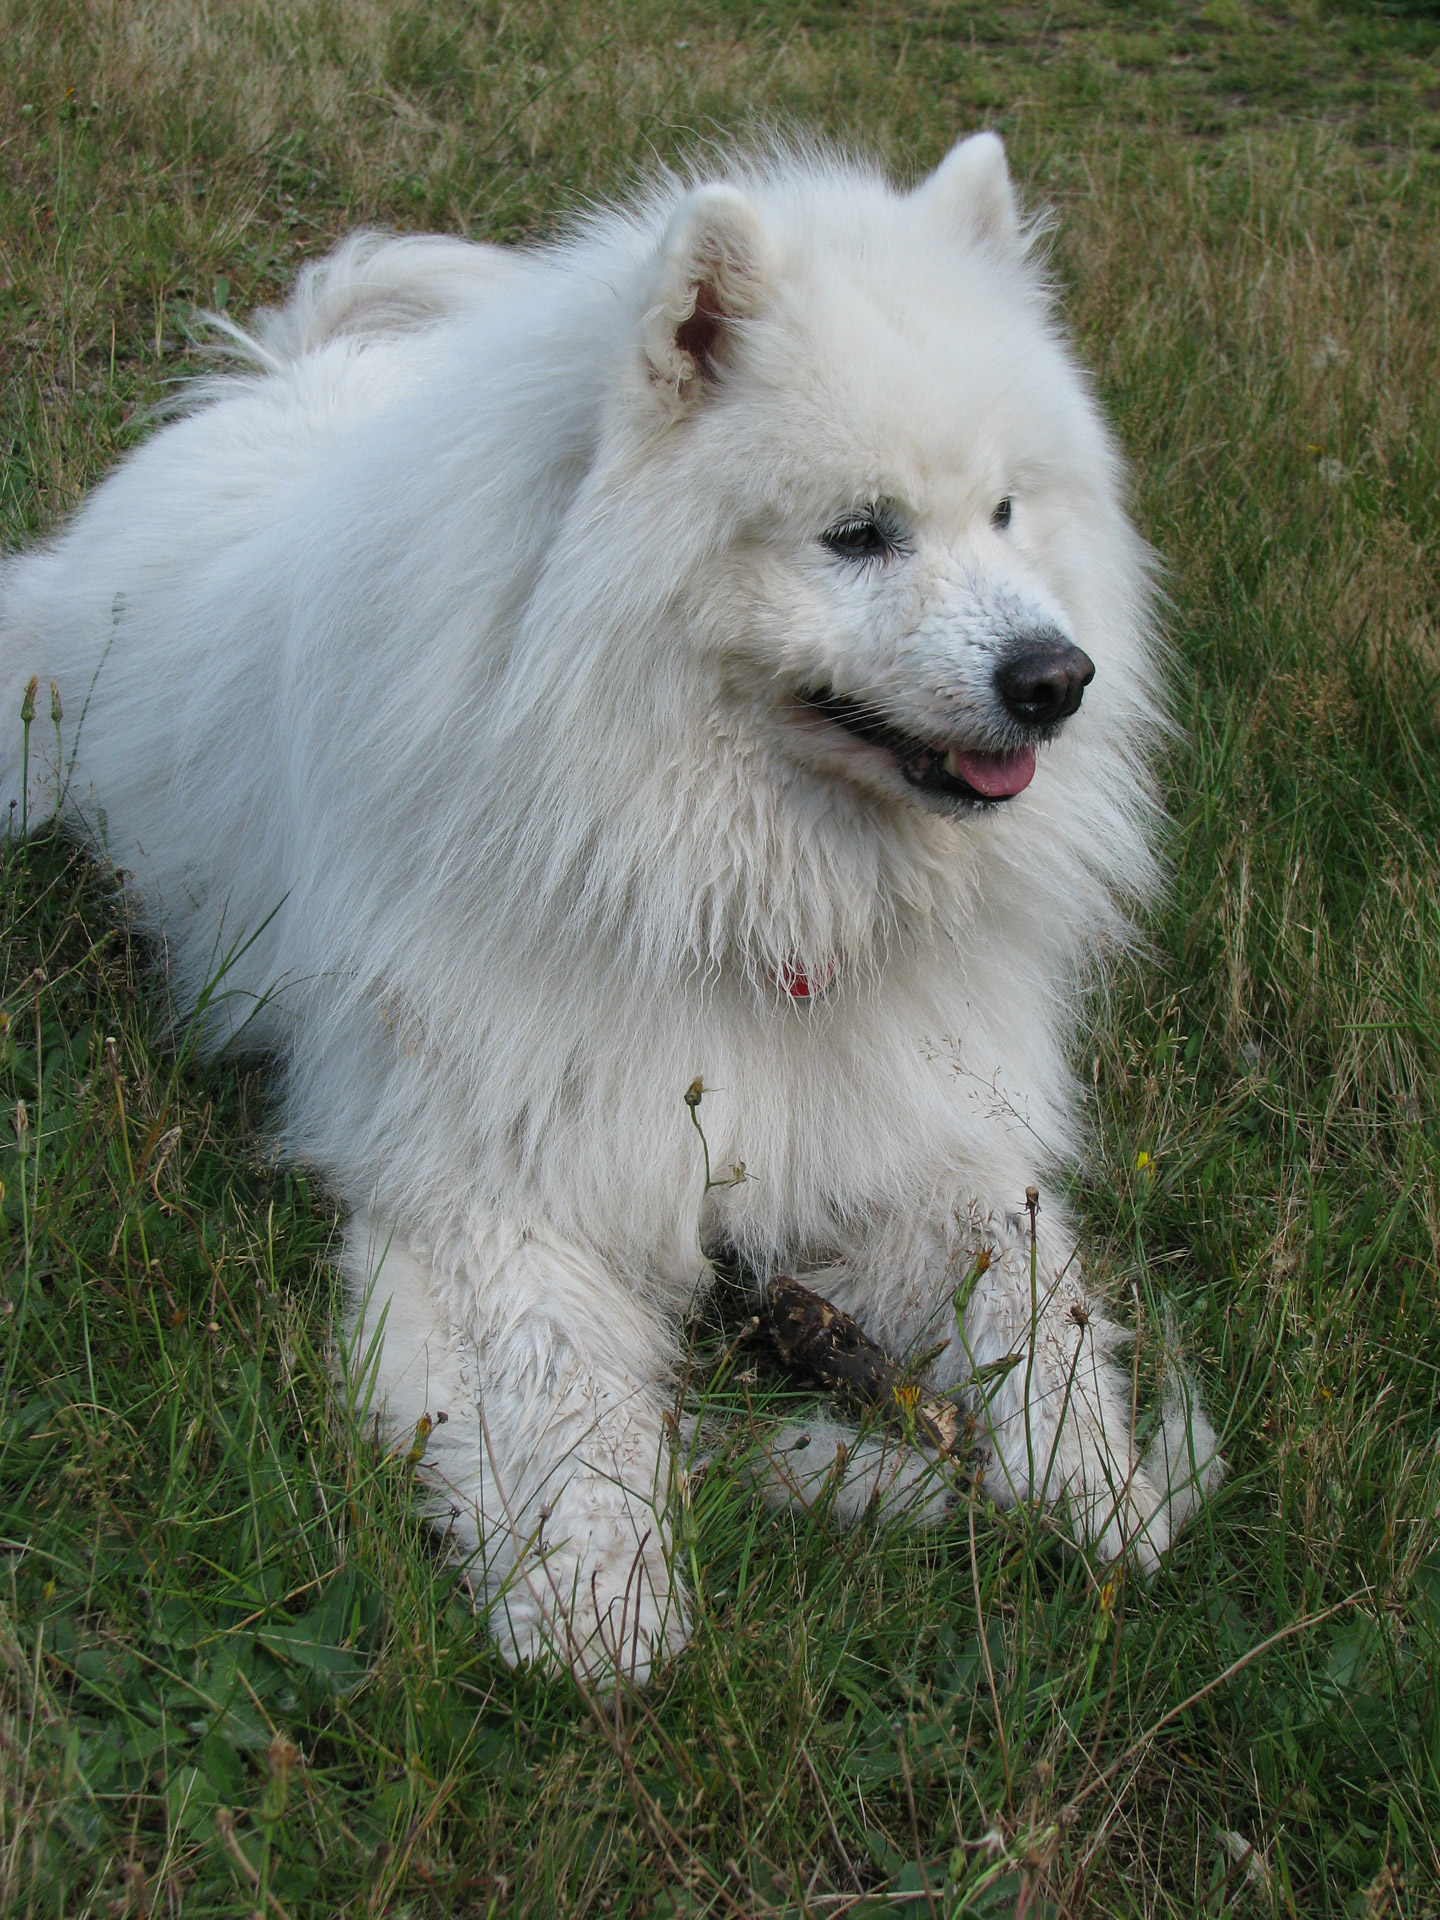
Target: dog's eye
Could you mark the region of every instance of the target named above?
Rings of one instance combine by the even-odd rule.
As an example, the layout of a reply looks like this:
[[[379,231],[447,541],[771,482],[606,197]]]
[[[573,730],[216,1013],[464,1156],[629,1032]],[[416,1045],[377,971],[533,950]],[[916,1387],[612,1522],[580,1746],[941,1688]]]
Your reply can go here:
[[[882,508],[872,507],[843,517],[821,535],[821,542],[831,553],[848,560],[862,562],[888,559],[907,550],[904,536]]]
[[[1007,529],[1011,522],[1013,506],[1012,499],[1007,496],[1000,501],[992,512],[991,523],[998,530]]]

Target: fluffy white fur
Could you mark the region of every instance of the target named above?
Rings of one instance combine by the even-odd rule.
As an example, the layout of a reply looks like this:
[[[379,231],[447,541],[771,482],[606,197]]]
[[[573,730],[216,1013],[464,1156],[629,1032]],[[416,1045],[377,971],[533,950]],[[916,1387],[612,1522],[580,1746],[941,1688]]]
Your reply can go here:
[[[21,792],[17,714],[30,675],[58,685],[66,714],[63,768],[33,734],[31,821],[60,807],[125,874],[162,936],[183,1009],[224,971],[205,1018],[215,1042],[240,1033],[280,1062],[287,1147],[324,1169],[349,1212],[344,1263],[388,1418],[399,1437],[433,1417],[434,1509],[481,1548],[489,1616],[513,1658],[556,1646],[578,1664],[643,1672],[686,1633],[683,1589],[669,1559],[667,1433],[677,1330],[707,1269],[702,1249],[727,1244],[754,1274],[794,1270],[897,1349],[955,1333],[950,1297],[984,1247],[992,1255],[964,1319],[933,1372],[942,1386],[979,1368],[992,1457],[986,1484],[1001,1499],[1064,1496],[1079,1536],[1109,1556],[1133,1539],[1147,1561],[1217,1470],[1204,1415],[1174,1407],[1154,1448],[1136,1460],[1121,1333],[1083,1281],[1054,1170],[1078,1150],[1079,1099],[1066,1062],[1077,986],[1153,878],[1146,755],[1159,720],[1145,550],[1125,516],[1118,456],[1052,318],[998,141],[967,140],[908,194],[861,166],[809,153],[737,163],[724,181],[667,181],[560,242],[521,253],[448,241],[357,237],[307,271],[284,309],[233,339],[243,361],[125,461],[50,544],[10,561],[0,582],[1,805]],[[1098,669],[1080,709],[1041,750],[1029,789],[994,807],[936,804],[903,779],[893,756],[844,732],[796,700],[815,686],[877,706],[917,736],[996,749],[1013,742],[992,683],[1016,636],[1042,631],[1073,640]],[[839,514],[892,502],[907,548],[863,565],[821,543]],[[914,1468],[852,1450],[839,1511],[898,1481],[916,1495]],[[705,1194],[684,1089],[703,1075],[702,1113],[715,1166],[749,1177]],[[816,1428],[804,1475],[787,1476],[811,1498],[839,1439]],[[1023,1194],[1043,1187],[1035,1316]],[[825,997],[799,1002],[775,984],[799,968]]]

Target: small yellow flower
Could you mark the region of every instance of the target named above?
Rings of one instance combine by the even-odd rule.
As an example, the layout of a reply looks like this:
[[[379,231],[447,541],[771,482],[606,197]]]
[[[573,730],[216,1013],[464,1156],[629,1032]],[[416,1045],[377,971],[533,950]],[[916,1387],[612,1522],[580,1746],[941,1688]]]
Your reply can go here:
[[[423,1460],[428,1439],[434,1424],[430,1416],[423,1414],[416,1424],[414,1442],[405,1456],[407,1464],[417,1465]]]
[[[920,1386],[913,1384],[897,1385],[894,1389],[895,1398],[903,1410],[908,1414],[912,1414],[918,1405],[921,1395]]]
[[[1138,1170],[1144,1170],[1150,1166],[1150,1156],[1148,1152],[1141,1150],[1137,1156],[1136,1165]]]
[[[1101,1588],[1099,1596],[1099,1605],[1102,1616],[1109,1616],[1113,1610],[1116,1588],[1116,1579],[1112,1576],[1105,1580]]]

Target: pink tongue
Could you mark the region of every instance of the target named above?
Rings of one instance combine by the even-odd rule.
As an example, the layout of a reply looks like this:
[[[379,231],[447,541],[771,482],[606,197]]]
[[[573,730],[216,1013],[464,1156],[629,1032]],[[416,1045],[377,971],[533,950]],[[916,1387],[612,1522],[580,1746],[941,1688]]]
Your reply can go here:
[[[1009,797],[1019,793],[1030,784],[1035,772],[1035,753],[1033,748],[1026,747],[1009,754],[962,751],[956,752],[952,764],[958,763],[959,776],[975,791],[988,798]]]

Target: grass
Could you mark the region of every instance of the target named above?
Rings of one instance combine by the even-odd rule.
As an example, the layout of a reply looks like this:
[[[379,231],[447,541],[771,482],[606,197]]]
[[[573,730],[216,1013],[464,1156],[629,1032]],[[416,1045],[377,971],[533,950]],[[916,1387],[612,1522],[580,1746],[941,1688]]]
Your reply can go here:
[[[901,168],[930,165],[962,127],[998,125],[1024,182],[1062,215],[1055,261],[1075,331],[1133,459],[1140,520],[1166,558],[1183,730],[1168,758],[1174,885],[1139,957],[1097,992],[1084,1044],[1097,1150],[1082,1179],[1093,1265],[1161,1331],[1168,1312],[1225,1424],[1231,1478],[1152,1585],[1094,1578],[1032,1524],[977,1506],[929,1538],[860,1533],[760,1511],[727,1452],[688,1490],[677,1531],[696,1597],[694,1647],[646,1696],[587,1702],[567,1680],[504,1669],[411,1506],[413,1471],[330,1386],[332,1214],[321,1191],[264,1155],[264,1072],[200,1063],[172,1037],[117,887],[52,837],[4,847],[0,1160],[0,1909],[20,1915],[1352,1915],[1440,1914],[1440,994],[1440,384],[1433,305],[1440,274],[1440,23],[1422,3],[941,5],[915,0],[417,6],[289,0],[221,7],[0,0],[0,537],[14,545],[53,524],[127,445],[186,358],[192,304],[248,309],[358,219],[515,238],[700,137],[774,114],[867,143]],[[726,1305],[696,1335],[696,1370],[734,1420],[781,1390],[748,1348],[716,1373]]]

